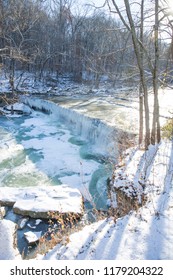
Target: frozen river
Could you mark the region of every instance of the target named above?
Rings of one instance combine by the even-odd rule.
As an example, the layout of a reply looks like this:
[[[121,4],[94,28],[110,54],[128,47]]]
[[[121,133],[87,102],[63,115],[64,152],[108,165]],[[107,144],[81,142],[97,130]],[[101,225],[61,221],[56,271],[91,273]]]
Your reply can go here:
[[[8,186],[13,187],[52,185],[57,185],[64,183],[79,189],[86,199],[92,201],[98,208],[102,208],[106,207],[107,198],[106,194],[107,180],[111,173],[111,167],[110,158],[112,157],[116,160],[118,156],[118,139],[121,131],[136,133],[138,128],[138,106],[137,99],[129,96],[125,93],[117,96],[98,96],[86,95],[73,97],[67,96],[50,96],[47,101],[37,98],[26,97],[25,102],[40,111],[32,111],[31,116],[13,117],[6,117],[0,116],[0,187]],[[161,112],[163,115],[171,110],[167,110],[171,104],[170,100],[171,92],[169,90],[166,96],[164,92],[161,96]],[[47,113],[39,112],[45,110]]]
[[[54,114],[49,115],[34,110],[30,116],[14,117],[0,117],[0,187],[8,186],[13,187],[41,186],[58,185],[64,183],[72,187],[79,189],[86,199],[95,204],[97,208],[105,208],[107,203],[107,180],[111,173],[111,163],[97,153],[96,155],[91,148],[91,143],[70,131],[62,121],[58,120]]]
[[[59,117],[56,113],[48,114],[39,111],[33,110],[29,116],[0,116],[0,188],[7,187],[24,187],[35,186],[36,188],[40,186],[49,186],[54,185],[58,188],[59,184],[67,184],[72,188],[78,188],[81,192],[85,200],[86,211],[93,207],[106,210],[107,208],[107,179],[112,175],[112,165],[109,159],[97,152],[93,147],[91,139],[97,134],[96,131],[91,132],[93,128],[90,127],[90,122],[84,119],[83,125],[88,125],[88,132],[90,135],[89,139],[83,136],[74,129],[69,129],[68,122]],[[28,248],[26,241],[23,237],[24,232],[28,231],[28,226],[22,230],[18,230],[18,247],[21,253],[25,250],[26,255]],[[48,224],[42,222],[35,230],[43,232],[47,231]],[[8,211],[6,218],[7,219],[17,222],[18,218],[14,215],[12,211]],[[34,220],[30,219],[30,224],[33,230],[35,226]],[[67,110],[67,118],[70,117]],[[60,108],[55,107],[55,111]],[[80,125],[81,128],[80,120],[77,119]],[[85,132],[87,129],[81,129]],[[71,119],[68,121],[71,123]]]

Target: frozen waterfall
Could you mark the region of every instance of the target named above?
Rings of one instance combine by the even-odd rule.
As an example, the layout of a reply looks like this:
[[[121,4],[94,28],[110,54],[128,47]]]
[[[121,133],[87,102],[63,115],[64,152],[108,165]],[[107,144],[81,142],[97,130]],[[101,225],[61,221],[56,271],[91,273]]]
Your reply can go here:
[[[108,125],[99,119],[86,116],[74,110],[63,107],[50,101],[45,100],[38,98],[27,96],[23,96],[21,101],[32,108],[38,110],[44,111],[56,118],[61,122],[65,124],[75,135],[79,135],[83,139],[88,141],[95,153],[103,155],[107,157],[112,157],[117,158],[118,149],[117,148],[117,136],[118,130]]]

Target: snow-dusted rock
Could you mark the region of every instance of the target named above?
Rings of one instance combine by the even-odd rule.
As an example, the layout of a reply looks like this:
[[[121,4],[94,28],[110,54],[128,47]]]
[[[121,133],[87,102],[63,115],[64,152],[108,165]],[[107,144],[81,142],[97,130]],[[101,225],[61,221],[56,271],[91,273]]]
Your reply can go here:
[[[71,213],[77,215],[82,215],[83,209],[83,201],[81,193],[78,189],[71,188],[66,185],[60,185],[56,186],[37,187],[17,188],[11,188],[5,187],[0,189],[0,203],[3,205],[13,205],[13,211],[17,214],[34,218],[48,219],[52,217],[52,213],[58,213],[67,214]]]
[[[40,224],[42,221],[43,220],[37,219],[35,222],[35,224],[36,226]]]
[[[3,207],[5,206],[1,207],[0,208],[0,219],[2,219],[6,216],[7,208],[8,207]]]
[[[29,232],[24,233],[24,235],[28,243],[31,244],[38,242],[41,236],[41,232],[33,232],[29,231]]]
[[[26,218],[22,218],[18,221],[17,225],[18,223],[18,229],[23,229],[26,225],[29,220],[29,219],[27,216]]]
[[[16,247],[16,224],[11,221],[7,220],[0,220],[0,260],[6,260],[21,259],[19,252]]]
[[[13,115],[14,113],[21,114],[27,114],[27,115],[32,113],[32,110],[26,105],[22,103],[17,103],[19,102],[12,104],[4,107],[4,111],[10,111]]]

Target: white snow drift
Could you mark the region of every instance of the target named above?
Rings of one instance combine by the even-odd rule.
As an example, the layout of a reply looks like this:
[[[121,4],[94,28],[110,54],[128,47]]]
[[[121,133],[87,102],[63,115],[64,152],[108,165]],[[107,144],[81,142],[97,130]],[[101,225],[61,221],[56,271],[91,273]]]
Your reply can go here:
[[[17,248],[14,248],[16,227],[16,224],[11,221],[7,220],[0,220],[0,260],[6,260],[21,259],[21,257]]]
[[[147,203],[137,211],[132,211],[124,217],[120,218],[115,221],[113,217],[108,219],[102,220],[85,227],[80,231],[70,235],[70,242],[65,246],[58,245],[43,257],[40,258],[51,260],[59,259],[64,260],[102,260],[158,260],[173,260],[173,146],[171,142],[163,142],[155,148],[151,146],[148,152],[135,150],[131,155],[130,160],[125,161],[124,170],[126,174],[135,181],[139,175],[141,167],[145,165],[146,177],[146,185],[145,190],[147,197]],[[128,188],[126,193],[129,195]],[[153,149],[155,152],[153,158]]]

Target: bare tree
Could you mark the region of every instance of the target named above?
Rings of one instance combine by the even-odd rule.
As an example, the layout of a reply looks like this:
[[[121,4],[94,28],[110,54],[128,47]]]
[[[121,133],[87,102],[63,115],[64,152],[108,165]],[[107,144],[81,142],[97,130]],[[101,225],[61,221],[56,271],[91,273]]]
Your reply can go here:
[[[4,65],[8,68],[9,72],[9,81],[11,88],[13,94],[15,88],[14,83],[15,69],[17,68],[19,69],[28,64],[33,62],[38,49],[36,40],[32,34],[34,31],[35,26],[39,18],[40,12],[38,4],[31,1],[21,0],[14,0],[13,2],[9,2],[9,6],[5,4],[5,1],[1,0],[1,6],[3,13],[3,17],[2,19],[3,23],[2,27],[3,27],[0,37],[2,44],[5,46],[4,51],[1,52],[1,59]]]
[[[142,81],[140,82],[139,91],[139,145],[141,145],[143,140],[144,129],[143,112],[143,101],[144,103],[143,96],[143,92]],[[143,45],[144,39],[144,0],[142,0],[141,3],[141,13],[140,32],[140,40]],[[144,67],[144,56],[142,47],[140,44],[140,56],[142,67]]]
[[[150,144],[150,128],[149,113],[148,94],[147,83],[146,79],[145,70],[143,66],[143,61],[141,55],[142,48],[144,49],[142,44],[143,43],[138,40],[137,32],[135,26],[134,20],[133,19],[131,10],[130,5],[128,0],[124,0],[125,9],[128,22],[127,22],[119,8],[115,0],[111,0],[111,1],[117,12],[122,22],[126,28],[130,31],[132,38],[133,44],[138,66],[140,75],[141,85],[143,90],[144,96],[144,100],[145,120],[145,148],[147,149]],[[108,5],[110,6],[109,0],[107,0]]]
[[[159,85],[158,77],[159,63],[159,42],[158,44],[159,38],[159,1],[157,0],[155,0],[155,13],[154,38],[154,61],[153,80],[154,99],[153,124],[152,125],[151,143],[154,145],[156,142],[156,136],[157,138],[157,143],[159,143],[161,139],[160,130],[159,111],[158,89]]]

